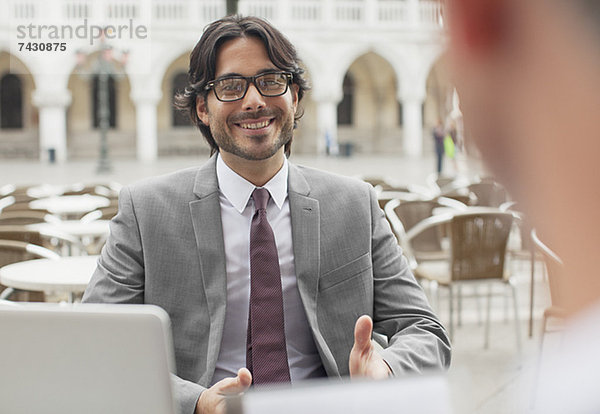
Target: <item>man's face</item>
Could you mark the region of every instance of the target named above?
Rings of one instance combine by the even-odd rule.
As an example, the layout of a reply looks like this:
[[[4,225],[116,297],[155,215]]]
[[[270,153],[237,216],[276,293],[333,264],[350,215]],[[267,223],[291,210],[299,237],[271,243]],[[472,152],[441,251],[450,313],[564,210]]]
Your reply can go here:
[[[292,139],[293,132],[294,116],[298,103],[297,85],[291,84],[286,93],[276,97],[263,97],[254,85],[250,84],[243,99],[231,102],[222,102],[217,99],[213,91],[209,92],[205,101],[201,96],[197,100],[197,112],[201,121],[210,127],[211,132],[222,154],[227,153],[246,160],[266,160],[283,151],[283,146]],[[242,37],[227,41],[219,49],[217,54],[215,79],[231,75],[252,76],[269,71],[281,71],[270,61],[265,47],[260,39],[253,37]]]

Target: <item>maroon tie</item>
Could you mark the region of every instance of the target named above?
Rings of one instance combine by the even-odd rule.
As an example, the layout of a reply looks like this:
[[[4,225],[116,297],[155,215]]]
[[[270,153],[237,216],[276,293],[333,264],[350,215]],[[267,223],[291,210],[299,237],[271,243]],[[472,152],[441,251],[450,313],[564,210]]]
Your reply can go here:
[[[256,188],[252,195],[256,211],[251,222],[250,245],[250,266],[251,282],[246,361],[248,369],[252,372],[254,384],[290,382],[290,377],[285,339],[282,288],[277,249],[272,229],[268,222],[266,215],[266,209],[269,198],[269,192],[263,188]]]

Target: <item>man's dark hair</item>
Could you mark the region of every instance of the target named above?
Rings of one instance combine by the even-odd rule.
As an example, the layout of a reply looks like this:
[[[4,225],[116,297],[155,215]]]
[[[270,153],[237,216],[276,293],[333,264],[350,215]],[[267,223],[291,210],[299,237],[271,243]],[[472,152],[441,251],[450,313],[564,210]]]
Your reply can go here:
[[[200,130],[211,148],[211,155],[220,151],[207,125],[203,124],[198,117],[196,110],[196,98],[206,99],[208,92],[205,88],[208,82],[215,79],[217,53],[221,45],[229,40],[244,37],[255,37],[262,41],[270,59],[274,65],[283,71],[291,72],[293,76],[292,83],[298,85],[298,102],[300,102],[304,94],[309,88],[308,83],[303,77],[304,70],[300,66],[301,62],[294,47],[286,37],[269,23],[261,18],[236,15],[225,17],[210,24],[206,27],[202,36],[191,53],[188,76],[188,84],[183,92],[175,94],[175,106],[181,110],[188,113],[192,121]],[[294,116],[294,128],[304,112],[298,104],[298,109]],[[286,156],[290,156],[291,146],[291,138],[284,148]]]

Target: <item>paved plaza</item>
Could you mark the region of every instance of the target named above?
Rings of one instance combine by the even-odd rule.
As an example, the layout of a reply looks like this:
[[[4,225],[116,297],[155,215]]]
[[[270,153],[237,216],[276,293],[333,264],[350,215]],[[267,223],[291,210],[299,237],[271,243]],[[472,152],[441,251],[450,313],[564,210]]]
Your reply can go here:
[[[71,161],[61,164],[40,163],[34,160],[22,160],[0,159],[0,185],[8,183],[21,184],[41,183],[58,184],[68,184],[78,182],[87,182],[91,183],[112,181],[127,184],[146,177],[163,174],[184,168],[200,165],[208,159],[208,155],[195,157],[160,158],[155,162],[144,163],[129,159],[125,160],[121,159],[112,160],[113,172],[100,174],[96,172],[97,160]],[[292,153],[290,161],[298,164],[322,169],[349,176],[379,176],[388,178],[398,184],[416,184],[425,185],[428,176],[435,171],[435,158],[433,154],[420,157],[377,155],[340,157],[297,154]],[[443,172],[452,175],[458,169],[460,175],[471,176],[484,173],[479,161],[461,156],[456,164],[446,161]]]

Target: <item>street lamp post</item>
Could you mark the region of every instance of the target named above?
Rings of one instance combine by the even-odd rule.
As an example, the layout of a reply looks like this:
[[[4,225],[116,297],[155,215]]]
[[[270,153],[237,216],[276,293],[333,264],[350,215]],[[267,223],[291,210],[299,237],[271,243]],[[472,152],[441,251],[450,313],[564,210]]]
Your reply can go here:
[[[112,164],[109,157],[108,132],[110,125],[109,81],[110,77],[115,77],[123,73],[115,65],[115,60],[112,55],[113,50],[111,46],[106,44],[103,36],[100,40],[100,55],[92,62],[92,74],[98,75],[97,94],[98,118],[98,124],[100,131],[100,140],[99,157],[97,169],[97,173],[108,173],[112,171]],[[78,67],[82,67],[87,59],[87,57],[83,52],[77,51]],[[127,58],[127,52],[123,52],[121,58],[117,63],[124,65]]]
[[[227,0],[226,3],[226,14],[228,15],[237,14],[238,10],[238,0]]]
[[[109,87],[110,65],[105,58],[104,54],[109,52],[103,48],[108,47],[102,42],[103,49],[99,59],[98,70],[98,97],[100,140],[99,160],[97,168],[97,173],[109,173],[112,169],[111,163],[109,159],[107,135],[109,127],[110,119],[109,94]]]

